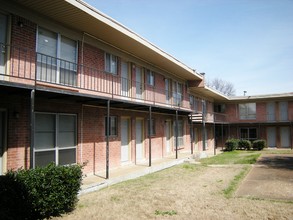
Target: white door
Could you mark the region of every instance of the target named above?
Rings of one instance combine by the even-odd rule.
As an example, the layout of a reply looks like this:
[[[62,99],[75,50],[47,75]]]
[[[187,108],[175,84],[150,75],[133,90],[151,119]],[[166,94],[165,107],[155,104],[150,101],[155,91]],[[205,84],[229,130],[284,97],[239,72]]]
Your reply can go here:
[[[268,147],[276,147],[276,128],[274,127],[268,127],[267,130],[267,141],[268,143],[267,142]]]
[[[6,118],[5,111],[1,111],[0,109],[0,175],[3,175],[3,155],[5,150],[6,136]]]
[[[128,162],[129,160],[129,127],[129,119],[123,119],[122,117],[121,122],[121,162]]]
[[[128,63],[123,61],[121,63],[121,95],[124,97],[129,97],[129,84],[130,86],[129,78],[128,67]]]
[[[5,74],[5,70],[6,56],[5,57],[6,51],[6,45],[5,47],[6,39],[7,17],[5,15],[1,14],[0,15],[0,79],[2,79],[4,74]]]
[[[279,105],[280,120],[283,121],[287,121],[288,119],[288,102],[280,102]]]
[[[143,98],[143,82],[142,71],[140,67],[136,67],[136,98],[141,99]]]
[[[281,146],[282,147],[290,147],[290,128],[288,127],[281,127],[280,130]]]
[[[274,102],[271,102],[267,103],[267,121],[275,121],[275,104]]]
[[[168,155],[171,151],[171,122],[169,121],[167,121],[165,125],[165,129],[166,145],[166,152]]]
[[[136,122],[136,160],[138,161],[144,159],[144,155],[143,142],[143,120],[141,119],[137,119]]]

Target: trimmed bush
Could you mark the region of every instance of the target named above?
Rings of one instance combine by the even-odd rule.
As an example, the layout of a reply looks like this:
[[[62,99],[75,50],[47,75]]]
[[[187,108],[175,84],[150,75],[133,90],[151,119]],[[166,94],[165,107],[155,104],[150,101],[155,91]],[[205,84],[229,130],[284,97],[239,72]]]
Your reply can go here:
[[[238,147],[239,149],[250,150],[252,145],[250,141],[248,140],[240,140],[238,144]]]
[[[16,171],[10,171],[5,175],[9,181],[7,183],[12,181],[14,184],[11,189],[15,190],[18,194],[17,196],[26,201],[23,208],[27,209],[26,213],[19,213],[19,215],[25,214],[27,217],[22,216],[22,219],[40,219],[49,218],[52,216],[59,216],[62,214],[72,211],[75,207],[78,200],[77,196],[81,186],[82,176],[82,165],[57,166],[52,163],[45,167],[39,167],[29,170],[20,169]],[[7,207],[8,210],[13,210],[13,207]],[[7,206],[12,206],[8,202]],[[10,185],[5,187],[9,189]]]
[[[264,148],[266,145],[266,141],[264,140],[254,140],[252,146],[253,144],[253,149],[260,150],[264,149]]]
[[[237,149],[238,148],[238,144],[239,140],[237,139],[228,139],[225,143],[225,150],[228,151],[232,151]]]

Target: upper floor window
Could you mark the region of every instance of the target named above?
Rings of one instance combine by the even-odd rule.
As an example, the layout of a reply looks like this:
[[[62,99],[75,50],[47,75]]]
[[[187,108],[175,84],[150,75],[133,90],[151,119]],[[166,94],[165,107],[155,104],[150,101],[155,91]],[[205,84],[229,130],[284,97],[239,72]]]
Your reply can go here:
[[[251,119],[256,119],[256,103],[246,103],[242,104],[239,104],[239,107],[240,119],[248,120]]]
[[[70,85],[76,85],[77,69],[77,42],[58,33],[39,27],[37,34],[37,79],[43,81],[61,84]]]
[[[156,85],[155,84],[155,81],[154,72],[153,72],[150,70],[146,69],[147,84],[147,85],[152,86]]]
[[[118,73],[118,60],[117,56],[113,55],[114,54],[105,53],[105,71],[109,73],[116,74]]]
[[[173,81],[173,87],[172,89],[173,93],[173,97],[174,105],[179,106],[181,106],[183,97],[183,85],[180,83],[175,81],[174,83]]]

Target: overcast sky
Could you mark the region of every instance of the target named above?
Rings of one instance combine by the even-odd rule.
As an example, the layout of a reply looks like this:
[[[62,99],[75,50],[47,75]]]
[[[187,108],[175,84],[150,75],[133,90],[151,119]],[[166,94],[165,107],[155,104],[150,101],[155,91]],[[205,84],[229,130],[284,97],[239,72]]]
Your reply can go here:
[[[208,79],[220,78],[234,84],[236,91],[236,95],[243,95],[243,90],[247,91],[246,95],[271,94],[278,93],[293,92],[293,0],[102,0],[84,0],[89,4],[117,21],[149,41],[198,72],[205,72]]]

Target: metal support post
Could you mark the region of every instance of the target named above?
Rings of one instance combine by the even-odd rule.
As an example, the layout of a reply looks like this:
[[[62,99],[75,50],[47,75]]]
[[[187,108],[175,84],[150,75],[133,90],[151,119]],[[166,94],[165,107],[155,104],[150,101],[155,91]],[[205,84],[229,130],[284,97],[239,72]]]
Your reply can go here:
[[[151,135],[152,127],[152,108],[150,105],[149,110],[149,123],[148,127],[149,143],[149,167],[151,167],[151,158],[152,154],[151,149],[151,137],[152,133]]]
[[[176,115],[175,130],[175,143],[176,141],[175,146],[176,159],[178,159],[178,110],[176,110]]]
[[[107,127],[106,132],[106,179],[109,179],[109,143],[110,127],[110,100],[108,100],[107,103],[107,116],[106,129]]]
[[[31,131],[30,138],[31,143],[30,146],[30,169],[33,169],[34,167],[35,162],[34,159],[34,150],[35,144],[34,140],[35,126],[35,91],[34,88],[31,92],[31,96],[30,99],[31,103],[30,110],[30,127]]]

